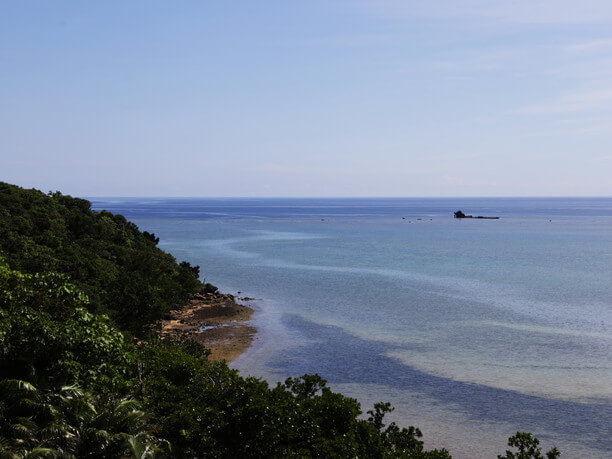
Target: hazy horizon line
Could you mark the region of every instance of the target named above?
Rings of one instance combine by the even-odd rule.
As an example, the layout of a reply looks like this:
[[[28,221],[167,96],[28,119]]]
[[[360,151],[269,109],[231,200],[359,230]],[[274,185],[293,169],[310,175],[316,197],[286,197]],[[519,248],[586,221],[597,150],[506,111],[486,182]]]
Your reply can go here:
[[[462,196],[361,196],[190,196],[172,195],[164,196],[144,195],[118,196],[81,196],[85,199],[190,199],[282,199],[475,199],[562,199],[612,199],[612,195],[521,195],[489,196],[470,195]]]

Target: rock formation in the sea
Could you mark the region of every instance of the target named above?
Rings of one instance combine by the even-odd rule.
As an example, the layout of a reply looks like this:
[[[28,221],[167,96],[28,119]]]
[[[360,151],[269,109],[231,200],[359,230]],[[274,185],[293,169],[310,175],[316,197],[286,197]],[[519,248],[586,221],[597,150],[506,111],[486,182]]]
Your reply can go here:
[[[499,219],[500,217],[477,216],[475,217],[471,215],[466,215],[460,210],[454,212],[454,218],[458,218],[461,219],[466,218],[485,219]]]

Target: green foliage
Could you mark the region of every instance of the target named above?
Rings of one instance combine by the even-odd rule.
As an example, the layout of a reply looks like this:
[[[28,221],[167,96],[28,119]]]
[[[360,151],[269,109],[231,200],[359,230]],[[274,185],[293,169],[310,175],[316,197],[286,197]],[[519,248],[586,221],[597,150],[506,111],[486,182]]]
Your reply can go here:
[[[537,438],[533,437],[532,434],[524,432],[518,432],[508,440],[508,446],[517,448],[518,449],[517,453],[507,450],[504,456],[498,454],[498,459],[544,459],[545,457],[548,459],[557,459],[560,455],[559,450],[555,447],[550,450],[543,455]]]
[[[23,379],[45,387],[58,387],[65,384],[77,383],[84,386],[108,390],[125,387],[130,359],[130,351],[122,334],[112,326],[106,317],[90,313],[86,308],[89,300],[79,289],[67,282],[65,276],[54,274],[24,274],[10,269],[0,261],[0,374],[13,378]]]
[[[192,457],[205,450],[207,457],[369,457],[446,458],[451,457],[444,451],[424,452],[421,441],[416,441],[415,434],[419,429],[399,429],[394,423],[384,430],[383,418],[389,404],[377,406],[376,422],[360,419],[360,407],[358,401],[330,391],[325,380],[317,375],[305,375],[299,378],[290,378],[271,389],[266,382],[254,378],[243,378],[223,364],[208,361],[203,351],[192,344],[188,347],[167,339],[140,345],[141,379],[141,392],[145,405],[155,420],[155,434],[170,441],[174,454],[180,457]]]
[[[394,410],[390,403],[380,403],[374,404],[374,409],[367,412],[369,415],[368,421],[380,434],[382,445],[384,446],[387,456],[394,457],[420,459],[450,459],[451,457],[446,449],[425,451],[423,447],[423,442],[418,439],[422,438],[422,432],[417,428],[413,426],[406,428],[401,428],[393,422],[386,427],[383,421],[386,414]]]
[[[88,306],[92,312],[108,314],[121,328],[140,335],[146,327],[154,323],[172,308],[178,306],[192,294],[205,288],[198,279],[199,267],[187,263],[177,264],[175,258],[156,247],[159,240],[154,234],[139,231],[138,227],[121,216],[106,211],[95,212],[88,201],[63,195],[57,191],[48,195],[36,190],[27,190],[0,181],[0,253],[4,253],[6,260],[11,267],[25,273],[52,272],[64,273],[93,300]]]
[[[58,390],[40,390],[28,382],[12,379],[0,380],[0,457],[20,458],[25,457],[99,457],[104,458],[127,457],[154,457],[169,449],[167,443],[159,440],[151,435],[147,429],[147,420],[144,412],[139,409],[139,404],[133,400],[125,399],[102,401],[74,386],[63,387]]]

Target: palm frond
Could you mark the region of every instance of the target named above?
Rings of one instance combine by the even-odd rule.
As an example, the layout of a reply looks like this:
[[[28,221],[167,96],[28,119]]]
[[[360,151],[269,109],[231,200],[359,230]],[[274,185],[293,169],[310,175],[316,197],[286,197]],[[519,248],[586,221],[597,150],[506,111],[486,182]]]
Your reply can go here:
[[[24,459],[55,458],[61,458],[65,455],[60,452],[54,449],[48,448],[38,447],[31,450],[25,452],[23,456]]]
[[[35,393],[39,391],[35,386],[30,383],[26,381],[15,379],[4,379],[0,381],[0,389],[6,392],[24,392]]]

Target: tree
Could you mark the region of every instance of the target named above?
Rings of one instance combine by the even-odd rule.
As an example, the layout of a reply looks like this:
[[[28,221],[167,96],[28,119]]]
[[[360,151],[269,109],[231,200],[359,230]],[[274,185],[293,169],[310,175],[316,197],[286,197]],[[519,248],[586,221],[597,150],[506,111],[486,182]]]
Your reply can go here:
[[[106,317],[90,313],[85,307],[88,303],[87,297],[77,288],[68,282],[64,276],[53,273],[25,274],[10,269],[0,261],[0,373],[3,377],[24,380],[46,388],[59,387],[76,383],[82,386],[106,391],[127,390],[131,357],[131,351],[120,331],[113,327]]]
[[[86,306],[90,312],[107,314],[120,328],[141,336],[170,310],[185,303],[190,296],[207,289],[198,279],[199,267],[186,264],[178,264],[176,259],[156,246],[159,239],[154,234],[140,231],[137,226],[120,215],[115,215],[107,211],[94,212],[89,201],[64,195],[58,192],[47,194],[0,182],[0,250],[11,267],[25,273],[55,272],[64,274],[92,300]]]
[[[63,387],[58,390],[41,390],[26,381],[10,379],[0,380],[0,457],[113,457],[150,458],[168,450],[168,443],[155,438],[148,430],[146,416],[140,409],[136,401],[128,399],[109,400],[104,402],[74,386]]]
[[[555,447],[548,451],[544,457],[537,438],[532,436],[532,434],[524,432],[518,432],[508,440],[508,446],[517,448],[518,452],[515,453],[511,451],[507,450],[505,455],[498,455],[498,459],[544,459],[545,456],[547,459],[557,459],[560,455],[559,450]]]

